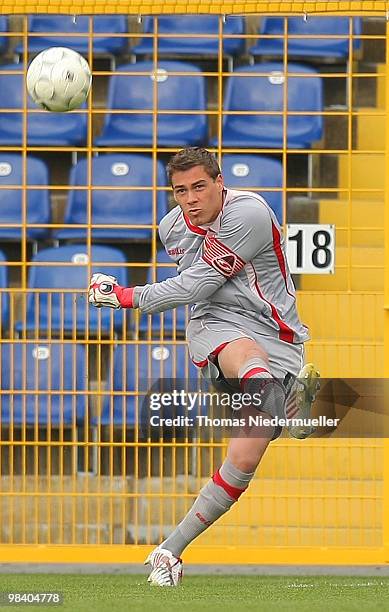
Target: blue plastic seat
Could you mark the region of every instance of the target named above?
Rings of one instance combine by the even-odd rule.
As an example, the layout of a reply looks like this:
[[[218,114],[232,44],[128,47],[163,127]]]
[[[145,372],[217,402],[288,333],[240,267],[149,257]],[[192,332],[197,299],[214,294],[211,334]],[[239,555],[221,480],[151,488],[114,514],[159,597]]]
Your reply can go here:
[[[113,240],[117,239],[128,240],[151,239],[152,230],[139,228],[125,229],[128,224],[145,225],[153,223],[153,196],[152,192],[153,170],[153,160],[151,155],[121,154],[109,154],[92,159],[92,171],[91,182],[94,187],[91,198],[92,206],[92,223],[100,227],[92,229],[92,239]],[[66,224],[87,224],[88,191],[71,189],[64,220]],[[84,159],[71,169],[70,186],[86,186],[87,182],[88,161]],[[58,239],[75,239],[86,240],[87,232],[85,228],[69,228],[60,230],[54,235]],[[157,191],[157,209],[155,222],[159,222],[162,217],[167,213],[167,195],[165,191]],[[157,186],[166,186],[166,172],[161,162],[157,162]],[[129,187],[149,187],[149,190],[125,190]],[[106,224],[116,224],[118,228],[105,228]],[[113,188],[102,190],[95,188],[101,186]]]
[[[168,310],[163,313],[155,313],[151,315],[142,314],[140,318],[139,329],[142,332],[147,332],[150,328],[152,335],[159,335],[162,325],[165,336],[167,335],[171,336],[175,332],[185,333],[187,317],[187,307],[181,306],[173,310]],[[168,263],[173,267],[157,267],[156,274],[156,283],[177,275],[174,262],[168,255],[164,249],[157,252],[157,264]],[[150,267],[147,277],[147,283],[153,283],[153,278],[152,270]]]
[[[43,36],[30,36],[28,40],[28,51],[33,52],[38,52],[52,46],[60,46],[69,47],[83,54],[88,54],[89,16],[84,16],[58,15],[42,15],[29,16],[29,32],[35,34],[42,32]],[[93,16],[93,34],[104,34],[93,38],[93,53],[106,54],[119,54],[125,51],[127,47],[127,39],[123,37],[113,37],[109,34],[124,34],[128,32],[127,21],[127,16]],[[23,53],[23,44],[16,46],[16,53]]]
[[[20,320],[16,325],[17,332],[39,330],[57,333],[70,333],[75,330],[83,332],[88,328],[91,333],[101,332],[108,335],[113,327],[121,332],[124,319],[123,311],[113,311],[107,308],[98,309],[89,305],[87,297],[87,288],[89,284],[89,273],[100,272],[114,275],[120,285],[128,286],[127,268],[123,267],[127,261],[121,251],[105,246],[91,246],[92,267],[88,266],[87,248],[85,244],[78,244],[40,250],[33,258],[29,276],[29,289],[46,289],[42,292],[28,292],[26,308],[26,324]]]
[[[84,145],[86,141],[87,125],[87,118],[85,113],[70,112],[66,113],[57,113],[41,110],[27,95],[27,109],[40,110],[36,113],[28,113],[27,122],[27,144],[31,146],[61,146]],[[11,64],[0,66],[0,145],[10,146],[14,145],[21,146],[23,142],[23,96],[25,84],[21,65]],[[17,109],[21,112],[1,113],[1,109]],[[20,73],[10,74],[4,74],[5,70]]]
[[[274,212],[280,224],[282,225],[282,195],[281,191],[266,191],[259,188],[282,188],[283,179],[282,164],[280,160],[270,157],[260,156],[245,154],[225,154],[222,158],[222,163],[223,175],[225,183],[230,189],[244,190],[249,187],[257,187],[256,192],[262,195]]]
[[[283,115],[250,115],[250,111],[283,112],[285,83],[283,63],[271,62],[237,69],[229,79],[226,88],[224,107],[225,111],[247,111],[245,115],[225,115],[223,121],[222,145],[234,147],[279,148],[283,146]],[[297,76],[288,76],[287,87],[288,91],[287,110],[292,111],[300,111],[305,114],[287,116],[287,148],[310,148],[314,142],[321,138],[323,129],[323,120],[321,115],[308,115],[313,111],[319,112],[323,110],[322,93],[322,80],[315,70],[301,65],[290,63],[288,67],[288,73],[297,73]],[[252,73],[265,73],[261,76],[249,75]],[[217,137],[212,142],[217,145]]]
[[[6,16],[0,16],[0,32],[8,32],[8,20]],[[0,53],[2,53],[6,50],[8,46],[9,38],[5,36],[0,36]]]
[[[113,353],[113,374],[108,376],[108,380],[112,382],[112,387],[107,389],[107,393],[100,417],[93,422],[103,425],[114,425],[119,426],[124,423],[128,426],[147,423],[151,414],[159,414],[150,409],[146,395],[149,390],[156,392],[170,392],[174,389],[186,388],[196,391],[199,387],[198,370],[191,362],[186,345],[167,345],[133,344],[118,346]],[[164,417],[171,416],[172,407],[163,411]],[[185,408],[179,409],[180,414],[191,415]],[[139,392],[138,398],[134,392]]]
[[[22,224],[23,196],[22,188],[23,182],[23,155],[10,153],[0,153],[0,238],[10,240],[20,240],[22,236],[22,227],[1,227],[2,224]],[[50,197],[48,188],[42,189],[26,188],[26,216],[27,224],[49,224],[51,217]],[[26,161],[27,185],[48,186],[49,182],[48,170],[46,164],[41,160],[28,156]],[[26,235],[28,239],[35,240],[46,237],[48,233],[48,228],[27,228]],[[19,190],[15,188],[6,189],[7,185],[20,186]]]
[[[1,322],[0,337],[4,337],[4,333],[8,326],[9,320],[9,296],[8,291],[0,291],[0,310],[1,314],[0,318]],[[0,289],[9,289],[8,278],[8,268],[5,264],[7,260],[4,254],[0,250]]]
[[[159,114],[157,120],[157,146],[183,146],[203,144],[207,137],[207,119],[205,114],[190,114],[190,111],[205,111],[206,107],[205,80],[199,68],[186,63],[176,62],[159,62],[158,73],[154,76],[153,62],[140,62],[135,65],[131,64],[121,66],[117,73],[110,78],[107,108],[115,110],[137,110],[140,114],[106,114],[102,135],[95,140],[96,146],[153,146],[153,113],[143,114],[142,111],[152,111],[153,105],[155,81],[157,89],[158,110],[173,111],[167,114]],[[150,74],[145,76],[139,75],[121,75],[122,71],[139,73],[145,72]],[[171,76],[168,72],[184,72],[191,73],[186,76]],[[180,114],[175,111],[183,111],[189,114]]]
[[[301,17],[288,17],[288,44],[287,53],[289,57],[336,59],[347,58],[349,54],[349,18],[336,16],[332,17],[309,17],[305,20]],[[284,38],[260,38],[255,45],[250,48],[248,52],[255,57],[260,56],[284,56]],[[261,19],[259,35],[265,35],[284,36],[284,18],[265,17]],[[360,36],[362,29],[362,18],[353,18],[353,35]],[[353,44],[354,51],[359,50],[361,46],[361,39],[354,39]],[[326,36],[323,38],[293,38],[293,36]],[[346,38],[330,38],[344,35]]]
[[[158,55],[177,55],[202,56],[217,55],[219,50],[219,38],[206,38],[207,33],[216,37],[219,33],[219,16],[203,15],[170,16],[166,15],[158,17],[158,34],[171,35],[167,37],[158,38]],[[245,23],[243,17],[229,16],[223,25],[223,35],[243,35],[245,31]],[[225,38],[223,42],[223,53],[227,55],[236,55],[244,51],[244,39],[238,38]],[[141,39],[139,43],[132,48],[131,52],[136,55],[145,55],[153,53],[153,37]],[[145,17],[144,22],[144,34],[154,34],[154,17]],[[176,38],[174,34],[186,34],[186,38]],[[191,38],[191,34],[203,35],[205,37]]]
[[[2,425],[33,425],[70,426],[84,421],[86,406],[87,374],[86,356],[84,347],[76,344],[39,344],[19,342],[0,344],[1,366],[1,390],[9,393],[2,394],[0,413]]]

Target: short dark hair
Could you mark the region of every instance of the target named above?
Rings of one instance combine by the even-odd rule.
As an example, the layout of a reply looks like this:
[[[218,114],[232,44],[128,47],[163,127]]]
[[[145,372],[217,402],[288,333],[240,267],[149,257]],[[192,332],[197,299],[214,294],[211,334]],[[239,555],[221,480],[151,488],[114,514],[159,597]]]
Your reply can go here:
[[[198,147],[188,147],[177,152],[169,161],[167,167],[167,171],[169,182],[171,183],[173,174],[178,171],[185,171],[197,166],[203,166],[206,172],[212,179],[216,179],[221,173],[220,168],[215,156],[206,149]]]

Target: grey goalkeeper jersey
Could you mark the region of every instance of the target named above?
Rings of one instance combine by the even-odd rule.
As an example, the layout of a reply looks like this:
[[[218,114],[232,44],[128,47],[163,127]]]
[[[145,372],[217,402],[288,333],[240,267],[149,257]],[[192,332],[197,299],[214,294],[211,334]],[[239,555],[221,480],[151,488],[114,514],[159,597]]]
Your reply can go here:
[[[276,337],[288,343],[300,343],[309,339],[307,329],[300,321],[297,313],[295,291],[286,260],[282,233],[274,213],[261,196],[248,192],[225,189],[223,207],[214,223],[203,226],[193,226],[177,205],[161,221],[159,231],[161,240],[168,254],[178,265],[178,276],[164,281],[134,288],[134,305],[146,313],[160,312],[185,304],[191,304],[191,318],[199,318],[206,314],[222,320],[255,330],[259,333]]]

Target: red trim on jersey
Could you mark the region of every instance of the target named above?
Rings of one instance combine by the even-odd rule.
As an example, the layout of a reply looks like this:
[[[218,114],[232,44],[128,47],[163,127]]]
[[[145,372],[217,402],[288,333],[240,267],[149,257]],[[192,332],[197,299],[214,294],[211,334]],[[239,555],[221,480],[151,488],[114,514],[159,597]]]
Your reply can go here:
[[[203,360],[198,362],[193,359],[192,358],[192,363],[193,361],[194,365],[201,368],[206,366],[208,362],[208,359]]]
[[[280,233],[278,229],[272,220],[272,225],[273,247],[276,254],[282,276],[283,276],[286,290],[289,295],[295,299],[295,296],[289,291],[287,281],[287,277],[286,264],[283,252],[281,246],[281,238]]]
[[[230,342],[224,342],[213,350],[210,354],[209,356],[214,357],[216,357],[225,347]],[[202,367],[206,366],[208,362],[208,358],[197,363],[193,358],[192,361],[197,367]]]
[[[205,236],[207,233],[207,231],[202,228],[199,227],[192,224],[188,217],[183,213],[183,217],[186,224],[189,229],[194,233]]]
[[[239,273],[244,267],[246,263],[243,259],[227,246],[222,243],[213,233],[208,233],[204,241],[204,246],[202,258],[205,262],[227,278],[229,278]]]
[[[229,496],[235,500],[238,500],[240,496],[246,489],[242,489],[233,486],[226,482],[221,476],[218,469],[214,475],[213,475],[212,479],[215,484],[223,488]]]
[[[229,340],[228,342],[225,342],[220,345],[213,350],[210,355],[213,357],[215,357],[229,344]]]
[[[244,266],[246,262],[230,248],[219,240],[214,233],[208,232],[205,241],[205,247],[214,248],[216,253],[223,254],[231,254],[235,256],[237,260]]]
[[[261,299],[267,303],[271,307],[272,316],[278,325],[280,330],[279,333],[279,338],[284,341],[289,343],[293,343],[294,336],[294,332],[286,323],[282,321],[278,312],[274,305],[265,298],[261,292],[259,287],[256,272],[254,267],[252,263],[251,266],[255,276],[255,287]]]

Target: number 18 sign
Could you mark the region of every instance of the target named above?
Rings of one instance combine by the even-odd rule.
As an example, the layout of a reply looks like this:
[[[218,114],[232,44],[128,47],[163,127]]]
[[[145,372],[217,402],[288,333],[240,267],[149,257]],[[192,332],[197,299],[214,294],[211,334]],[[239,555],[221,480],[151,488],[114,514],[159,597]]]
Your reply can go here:
[[[296,274],[334,274],[335,239],[335,229],[334,225],[311,224],[288,224],[287,229],[286,242],[288,263],[291,273]]]

